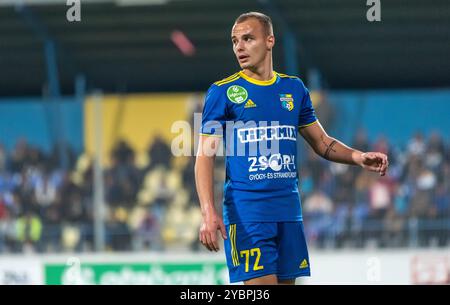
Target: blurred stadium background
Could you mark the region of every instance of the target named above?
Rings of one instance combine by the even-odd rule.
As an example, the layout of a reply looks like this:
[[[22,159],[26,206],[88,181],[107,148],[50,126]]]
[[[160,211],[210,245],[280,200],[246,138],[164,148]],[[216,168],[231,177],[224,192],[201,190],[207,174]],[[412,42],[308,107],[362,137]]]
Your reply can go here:
[[[72,6],[61,0],[0,0],[0,284],[121,284],[224,284],[228,282],[223,253],[210,254],[199,245],[197,233],[201,218],[193,177],[194,157],[174,157],[171,152],[172,140],[181,134],[171,126],[176,120],[189,122],[194,135],[194,113],[201,112],[204,94],[211,83],[232,74],[239,68],[233,56],[229,35],[234,18],[246,11],[262,11],[272,16],[277,42],[274,54],[274,69],[283,73],[299,75],[309,87],[320,120],[330,134],[359,149],[381,151],[389,155],[391,165],[387,176],[382,178],[355,168],[330,163],[319,158],[300,141],[300,181],[305,227],[311,253],[312,277],[298,283],[411,284],[450,283],[450,6],[448,1],[400,0],[382,1],[380,22],[367,22],[367,1],[282,0],[250,1],[164,0],[81,0],[81,21],[68,22],[66,13]],[[225,164],[219,159],[216,170],[216,199],[220,205]]]

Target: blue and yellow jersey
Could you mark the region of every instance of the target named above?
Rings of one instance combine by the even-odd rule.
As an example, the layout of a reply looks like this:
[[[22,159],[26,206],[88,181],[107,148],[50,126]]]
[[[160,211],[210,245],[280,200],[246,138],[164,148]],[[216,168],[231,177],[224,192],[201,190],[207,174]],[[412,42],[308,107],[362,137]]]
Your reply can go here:
[[[211,85],[206,95],[200,135],[224,137],[226,156],[226,177],[224,185],[224,195],[223,208],[225,225],[244,222],[262,222],[301,221],[302,216],[298,186],[297,159],[297,148],[298,128],[313,124],[317,121],[308,90],[299,78],[274,72],[273,79],[261,81],[248,77],[242,71]]]

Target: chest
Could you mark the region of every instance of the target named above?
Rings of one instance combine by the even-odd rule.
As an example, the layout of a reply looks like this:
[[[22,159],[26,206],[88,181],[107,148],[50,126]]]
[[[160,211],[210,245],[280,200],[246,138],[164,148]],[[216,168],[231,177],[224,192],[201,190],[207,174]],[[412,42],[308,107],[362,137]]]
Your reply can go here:
[[[287,88],[279,87],[260,87],[247,89],[248,93],[246,100],[240,103],[230,103],[228,111],[230,120],[247,122],[252,121],[259,122],[263,121],[272,122],[276,121],[282,124],[297,125],[303,97],[298,91]]]

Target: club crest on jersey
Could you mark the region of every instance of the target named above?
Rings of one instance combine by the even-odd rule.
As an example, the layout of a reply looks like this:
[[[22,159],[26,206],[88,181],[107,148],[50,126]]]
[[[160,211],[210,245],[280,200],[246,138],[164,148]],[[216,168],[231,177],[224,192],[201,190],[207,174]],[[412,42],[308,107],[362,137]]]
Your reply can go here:
[[[294,109],[294,105],[293,101],[292,94],[280,94],[280,97],[281,107],[286,110],[291,111]]]

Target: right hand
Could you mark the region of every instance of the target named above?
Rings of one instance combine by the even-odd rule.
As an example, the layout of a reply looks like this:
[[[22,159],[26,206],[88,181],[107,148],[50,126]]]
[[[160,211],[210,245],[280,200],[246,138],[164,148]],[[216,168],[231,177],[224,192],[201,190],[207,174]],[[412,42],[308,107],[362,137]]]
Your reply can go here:
[[[216,212],[212,212],[211,214],[203,216],[203,220],[200,227],[199,235],[199,239],[202,244],[210,251],[218,251],[219,249],[217,234],[217,229],[221,232],[223,239],[227,239],[227,235],[226,233],[225,226],[222,219]]]

